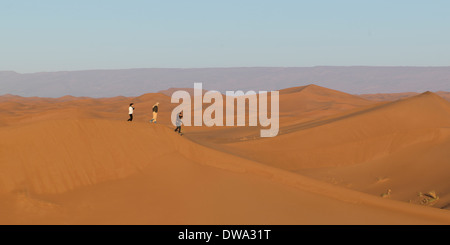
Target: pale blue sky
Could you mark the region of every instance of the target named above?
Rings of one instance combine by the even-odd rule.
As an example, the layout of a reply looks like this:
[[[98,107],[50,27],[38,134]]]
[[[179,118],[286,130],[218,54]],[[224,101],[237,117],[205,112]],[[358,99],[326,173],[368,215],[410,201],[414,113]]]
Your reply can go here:
[[[297,1],[231,0],[222,1],[206,0],[160,1],[138,0],[0,0],[0,70],[11,70],[25,72],[98,69],[152,68],[239,67],[272,66],[281,67],[330,65],[335,66],[367,65],[372,66],[450,66],[450,1],[438,0],[426,1],[408,0],[377,0],[369,1],[359,0]]]

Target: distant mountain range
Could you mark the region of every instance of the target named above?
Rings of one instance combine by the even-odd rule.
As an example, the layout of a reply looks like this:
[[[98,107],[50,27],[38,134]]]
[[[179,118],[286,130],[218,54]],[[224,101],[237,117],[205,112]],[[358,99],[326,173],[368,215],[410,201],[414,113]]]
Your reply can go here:
[[[193,88],[194,82],[203,82],[203,89],[225,92],[229,90],[233,91],[240,90],[269,91],[305,85],[314,84],[354,94],[361,94],[440,91],[450,91],[450,67],[366,67],[362,66],[342,67],[265,67],[243,68],[194,68],[190,69],[172,68],[150,68],[136,69],[45,72],[22,74],[10,71],[0,71],[0,94],[10,94],[23,96],[60,97],[65,95],[94,97],[133,96],[174,88]]]

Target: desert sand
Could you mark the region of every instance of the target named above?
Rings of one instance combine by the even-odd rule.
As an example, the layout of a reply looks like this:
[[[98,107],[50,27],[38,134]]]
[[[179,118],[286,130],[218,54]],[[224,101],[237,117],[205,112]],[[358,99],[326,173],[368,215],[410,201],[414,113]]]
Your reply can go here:
[[[347,224],[450,224],[450,160],[450,103],[437,94],[430,92],[389,100],[369,99],[314,85],[280,90],[280,134],[272,138],[259,138],[259,127],[183,127],[184,137],[176,134],[170,120],[171,111],[177,104],[170,104],[170,90],[133,97],[94,98],[65,96],[60,98],[23,97],[12,95],[0,95],[0,224]],[[159,123],[151,124],[151,106],[160,101]],[[127,122],[128,105],[132,101],[136,108],[134,122]]]
[[[407,98],[418,95],[420,93],[412,92],[406,92],[402,93],[387,93],[367,94],[362,94],[358,96],[360,97],[368,100],[379,101],[393,101],[401,99]],[[445,99],[449,101],[450,101],[450,92],[441,91],[437,91],[436,94]]]

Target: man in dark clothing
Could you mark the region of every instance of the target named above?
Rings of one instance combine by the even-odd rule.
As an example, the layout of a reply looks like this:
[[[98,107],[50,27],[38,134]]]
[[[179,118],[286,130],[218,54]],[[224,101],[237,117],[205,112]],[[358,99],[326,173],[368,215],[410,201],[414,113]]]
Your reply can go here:
[[[173,131],[180,133],[178,134],[182,135],[181,130],[182,120],[181,120],[183,117],[183,115],[181,111],[177,116],[176,123],[176,129]]]

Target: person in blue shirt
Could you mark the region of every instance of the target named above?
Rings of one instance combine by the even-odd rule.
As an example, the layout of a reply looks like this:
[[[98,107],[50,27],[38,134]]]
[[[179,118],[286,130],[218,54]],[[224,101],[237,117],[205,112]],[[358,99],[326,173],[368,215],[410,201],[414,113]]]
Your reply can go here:
[[[180,133],[178,134],[182,135],[181,130],[182,121],[183,115],[181,111],[177,116],[176,123],[176,127],[174,131]]]

